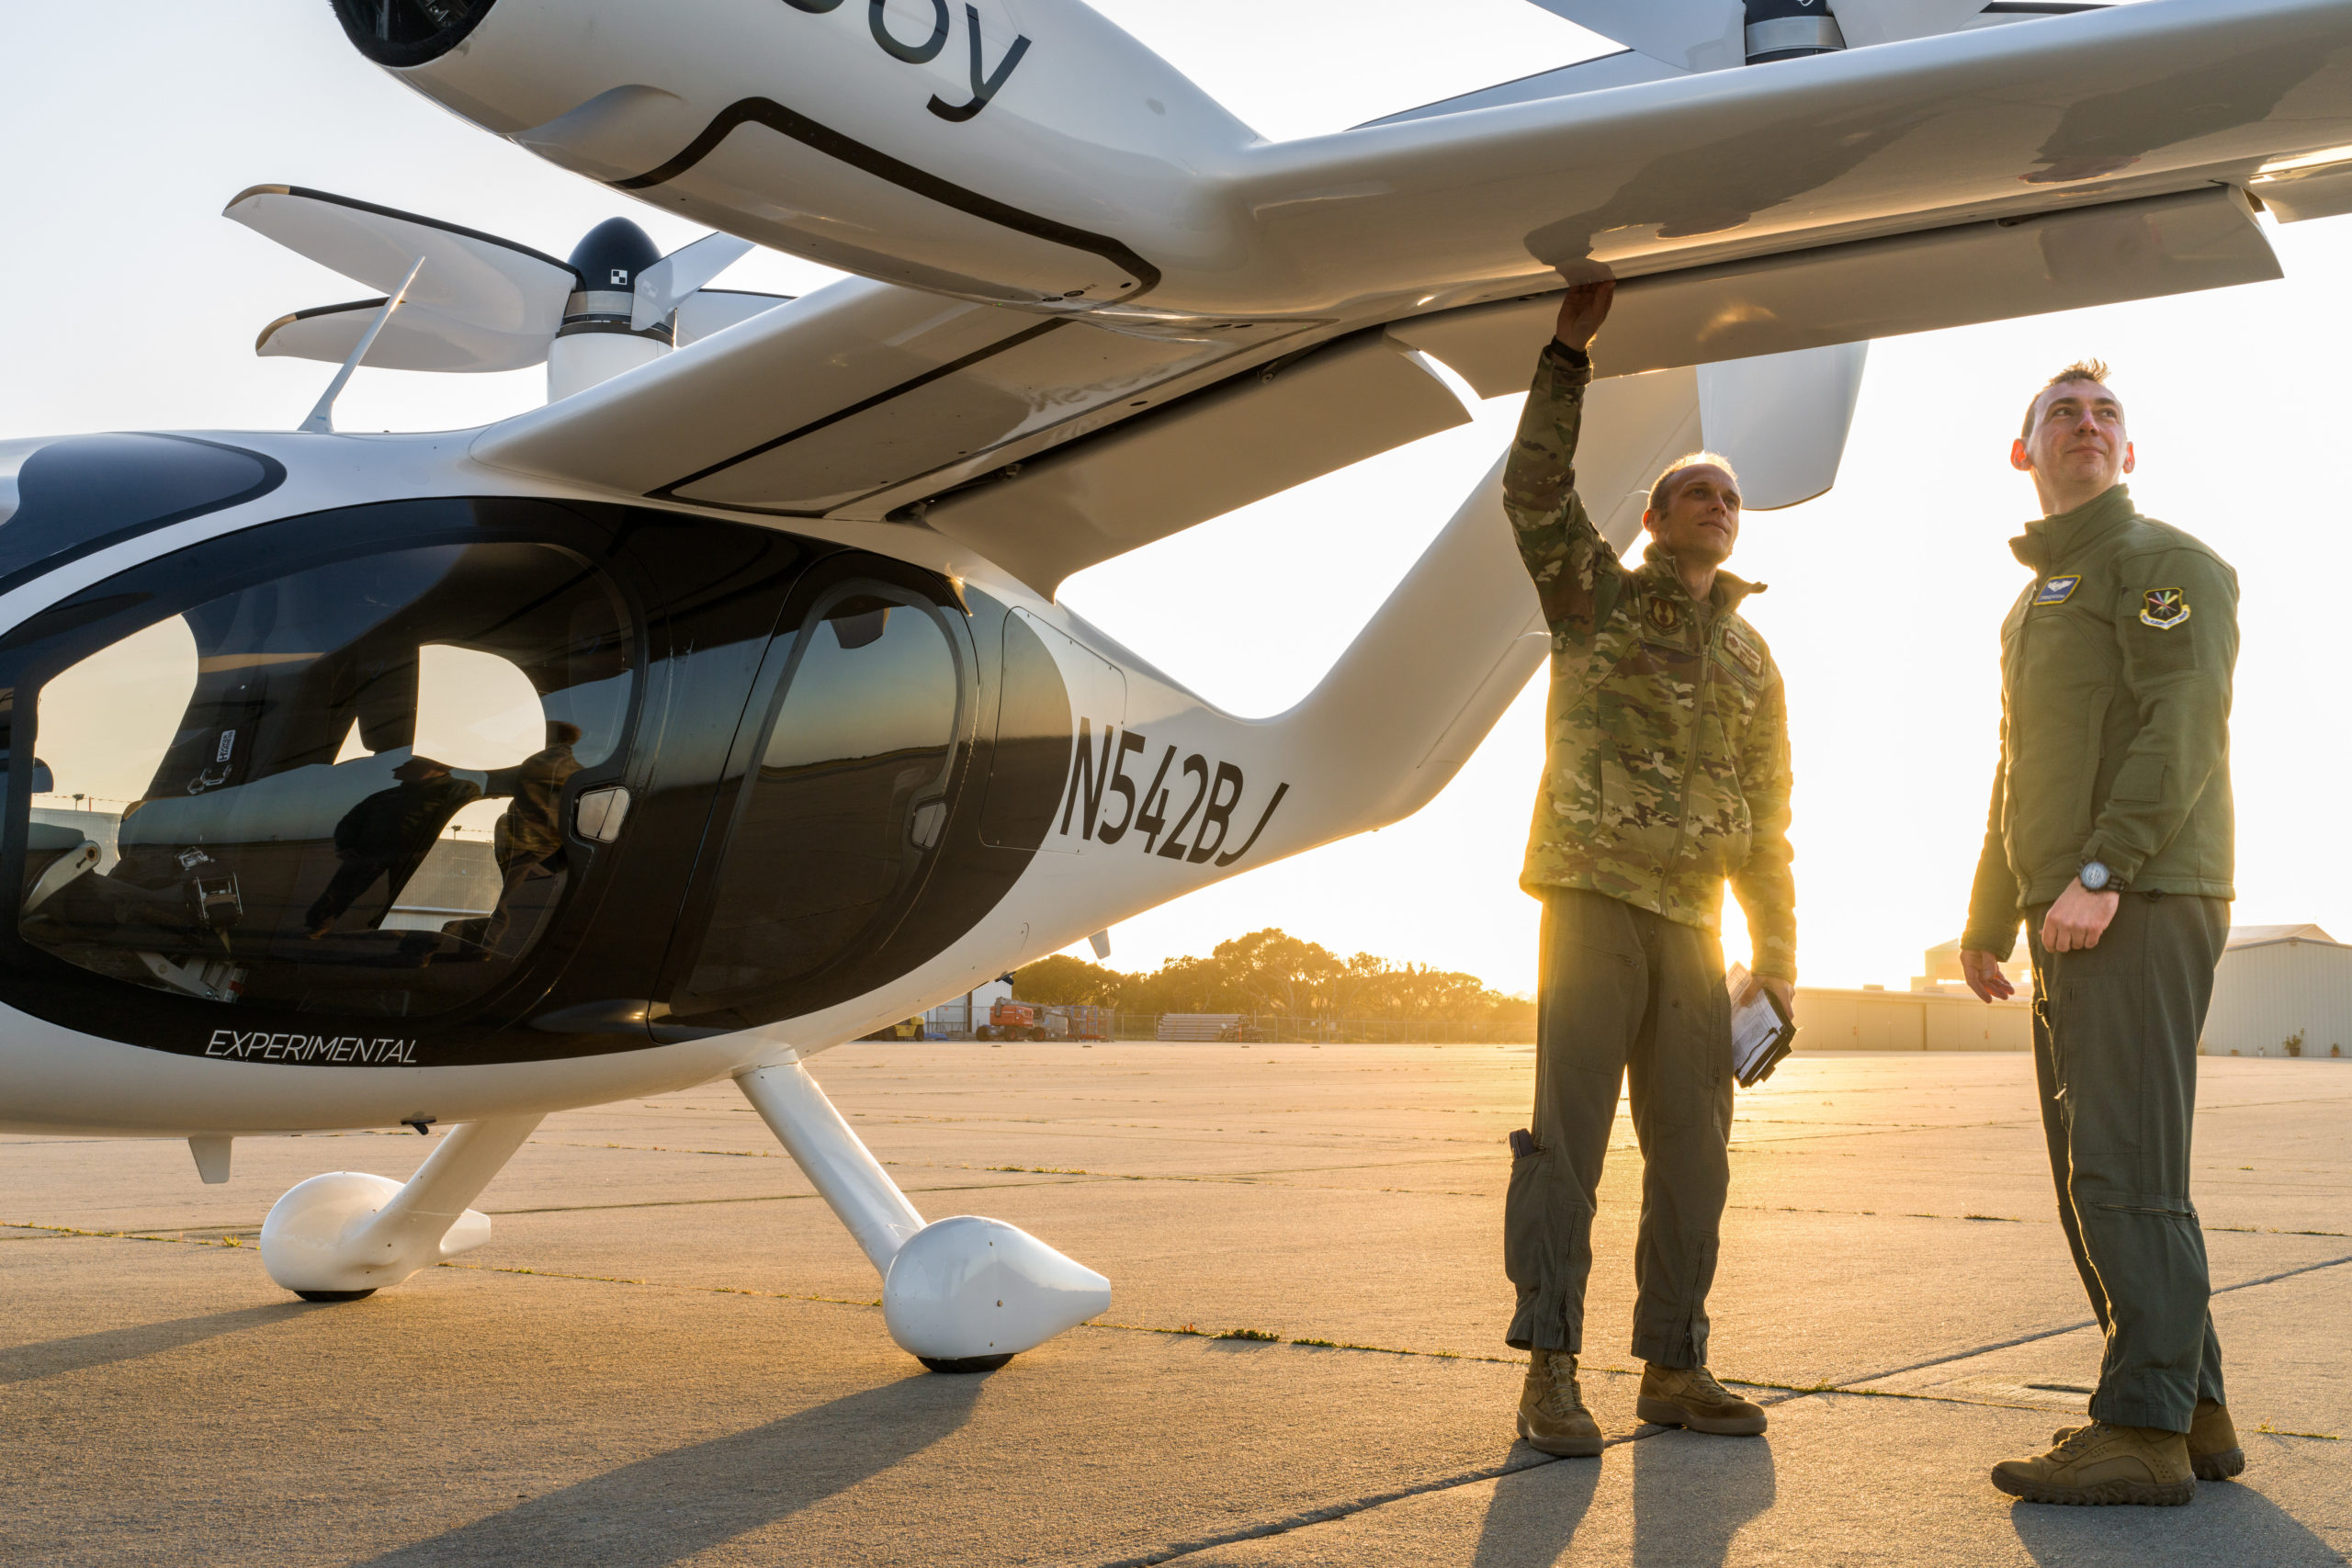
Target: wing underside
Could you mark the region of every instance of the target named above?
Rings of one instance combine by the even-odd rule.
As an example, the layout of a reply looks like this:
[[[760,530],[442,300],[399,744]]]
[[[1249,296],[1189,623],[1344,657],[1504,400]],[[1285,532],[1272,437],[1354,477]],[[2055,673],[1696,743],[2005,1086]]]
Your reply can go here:
[[[1233,323],[1222,331],[1148,337],[854,279],[759,314],[640,370],[484,431],[473,451],[484,462],[630,494],[804,516],[923,518],[1046,592],[1072,571],[1466,418],[1458,400],[1419,355],[1440,363],[1488,398],[1523,387],[1557,299],[1544,293],[1337,333],[1329,322]],[[1598,354],[1602,375],[1620,376],[1818,351],[1884,336],[2276,278],[2279,268],[2244,193],[2216,185],[2161,198],[2085,206],[2032,220],[1975,222],[1629,280]],[[1849,415],[1858,362],[1779,380],[1718,381],[1719,428],[1737,427],[1732,409],[1773,401],[1753,389],[1843,387],[1818,408],[1839,434]],[[1835,469],[1835,453],[1792,471],[1776,504],[1816,493]]]

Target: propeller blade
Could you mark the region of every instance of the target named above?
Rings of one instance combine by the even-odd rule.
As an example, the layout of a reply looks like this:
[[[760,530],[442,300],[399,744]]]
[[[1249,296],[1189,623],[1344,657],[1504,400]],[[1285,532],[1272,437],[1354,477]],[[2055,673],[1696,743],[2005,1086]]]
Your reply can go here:
[[[1828,0],[1829,7],[1849,49],[1947,33],[1958,29],[1984,10],[1989,0]]]
[[[368,367],[459,373],[492,372],[528,367],[546,359],[550,339],[533,335],[500,333],[410,302],[389,320],[367,358]],[[309,309],[282,317],[266,326],[256,340],[255,354],[266,357],[294,357],[339,364],[348,357],[384,300],[377,299]]]
[[[1869,344],[1861,341],[1698,367],[1698,388],[1704,445],[1728,457],[1738,473],[1744,505],[1747,510],[1773,510],[1808,501],[1830,489],[1838,475],[1862,381]]]
[[[539,340],[541,352],[561,325],[566,300],[581,285],[572,268],[559,260],[511,242],[419,216],[300,187],[262,185],[239,194],[223,214],[310,259],[390,295],[421,256],[428,263],[399,315],[422,309],[451,321],[510,336]]]
[[[1743,0],[1530,0],[1541,7],[1653,59],[1689,71],[1707,71],[1743,65],[1746,62],[1745,37],[1746,8]]]
[[[730,290],[698,289],[678,303],[674,322],[674,344],[681,348],[789,301],[794,297]]]
[[[724,233],[714,233],[673,252],[637,275],[631,329],[642,332],[667,317],[686,299],[753,248],[752,242]]]

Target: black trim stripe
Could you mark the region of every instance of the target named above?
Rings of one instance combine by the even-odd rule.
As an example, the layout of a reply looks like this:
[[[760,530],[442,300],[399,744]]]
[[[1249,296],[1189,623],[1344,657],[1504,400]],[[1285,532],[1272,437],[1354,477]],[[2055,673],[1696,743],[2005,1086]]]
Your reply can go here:
[[[1161,272],[1119,240],[1061,223],[963,187],[857,141],[763,96],[742,99],[720,112],[689,145],[667,162],[643,175],[610,183],[616,190],[640,191],[673,179],[709,155],[735,129],[748,122],[757,123],[888,182],[956,209],[1024,234],[1098,256],[1128,272],[1136,279],[1136,289],[1122,299],[1140,299],[1161,281]]]
[[[731,502],[697,502],[675,493],[683,488],[810,434],[1040,337],[1069,323],[1065,317],[1045,321],[832,412],[753,447],[646,492],[650,499],[680,500],[694,504],[727,505],[739,510],[763,510],[741,507]],[[815,515],[791,512],[786,515]]]
[[[263,329],[255,341],[254,351],[258,356],[265,352],[266,344],[280,330],[295,322],[327,315],[380,310],[387,302],[388,297],[378,297],[374,299],[300,310],[275,320]]]

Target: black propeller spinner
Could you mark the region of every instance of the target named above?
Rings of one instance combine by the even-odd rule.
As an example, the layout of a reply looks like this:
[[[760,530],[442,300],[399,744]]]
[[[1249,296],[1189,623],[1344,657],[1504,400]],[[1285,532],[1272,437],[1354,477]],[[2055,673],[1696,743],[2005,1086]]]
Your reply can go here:
[[[582,237],[567,260],[581,280],[581,288],[568,299],[559,338],[589,333],[617,333],[641,336],[669,344],[673,342],[672,326],[665,318],[639,333],[631,325],[635,290],[639,274],[663,259],[658,246],[643,230],[628,219],[616,217],[599,223]]]

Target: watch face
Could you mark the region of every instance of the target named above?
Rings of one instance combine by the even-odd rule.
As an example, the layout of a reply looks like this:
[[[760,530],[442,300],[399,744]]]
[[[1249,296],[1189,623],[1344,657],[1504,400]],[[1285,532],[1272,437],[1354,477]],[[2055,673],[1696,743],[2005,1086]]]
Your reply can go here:
[[[2102,863],[2094,861],[2085,864],[2080,870],[2079,878],[2086,889],[2095,892],[2103,890],[2110,880],[2111,873]]]

